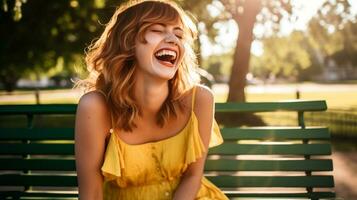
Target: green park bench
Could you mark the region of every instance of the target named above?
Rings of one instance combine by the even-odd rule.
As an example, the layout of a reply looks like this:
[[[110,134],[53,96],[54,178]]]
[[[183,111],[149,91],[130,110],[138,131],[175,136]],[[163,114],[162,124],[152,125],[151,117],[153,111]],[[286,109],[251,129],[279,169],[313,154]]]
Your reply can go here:
[[[304,122],[304,112],[322,111],[326,110],[326,101],[292,101],[290,102],[232,103],[216,103],[216,112],[250,112],[254,113],[287,111],[297,113],[297,119],[296,126],[277,126],[220,128],[225,141],[223,145],[210,149],[205,168],[205,176],[223,190],[230,199],[250,198],[255,199],[261,198],[278,199],[334,199],[336,195],[334,191],[334,182],[332,174],[333,167],[331,157],[330,135],[327,128],[321,127],[308,127]],[[76,105],[0,105],[0,199],[41,199],[76,199],[78,195],[74,156],[74,116],[76,109]]]

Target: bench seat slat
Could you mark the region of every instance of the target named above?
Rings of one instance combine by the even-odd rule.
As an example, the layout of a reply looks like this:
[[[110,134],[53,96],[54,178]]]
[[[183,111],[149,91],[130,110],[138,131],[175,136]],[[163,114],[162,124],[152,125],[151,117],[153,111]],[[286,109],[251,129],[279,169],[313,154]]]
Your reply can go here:
[[[0,140],[73,140],[74,138],[74,128],[35,128],[31,129],[23,128],[0,128]]]
[[[308,160],[230,160],[224,159],[216,160],[212,160],[206,159],[205,170],[208,171],[331,171],[333,168],[332,164],[332,160],[328,159]]]
[[[316,127],[306,128],[305,129],[298,127],[258,127],[252,127],[247,128],[225,128],[221,129],[222,136],[226,141],[231,140],[275,140],[298,139],[311,139],[326,140],[330,139],[330,135],[327,128]]]
[[[240,177],[234,176],[221,175],[219,176],[207,176],[207,178],[213,182],[213,183],[219,187],[278,187],[322,187],[320,188],[327,187],[334,187],[333,177],[328,175],[312,176],[238,176]]]
[[[267,144],[246,144],[228,143],[228,142],[218,146],[211,149],[207,152],[211,155],[217,154],[222,155],[331,155],[331,148],[330,144],[277,144],[279,145],[271,144],[273,145]]]

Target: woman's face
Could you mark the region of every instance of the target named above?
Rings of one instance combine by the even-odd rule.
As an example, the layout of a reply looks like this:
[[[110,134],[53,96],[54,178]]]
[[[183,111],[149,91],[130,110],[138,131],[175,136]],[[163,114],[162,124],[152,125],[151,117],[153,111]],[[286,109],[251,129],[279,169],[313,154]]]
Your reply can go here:
[[[136,47],[135,54],[138,66],[137,67],[139,73],[141,72],[147,75],[163,79],[168,80],[173,78],[182,60],[184,54],[183,39],[183,31],[181,23],[173,24],[166,24],[156,23],[149,26],[145,32],[144,36],[146,43],[136,40]]]

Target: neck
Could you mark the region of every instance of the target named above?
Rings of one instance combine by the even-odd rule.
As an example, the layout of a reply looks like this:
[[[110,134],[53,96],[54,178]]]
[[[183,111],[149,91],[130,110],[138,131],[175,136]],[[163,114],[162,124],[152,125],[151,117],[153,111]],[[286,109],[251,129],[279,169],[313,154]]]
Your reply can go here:
[[[134,88],[135,92],[134,93],[136,102],[137,102],[142,111],[143,117],[153,117],[157,114],[168,95],[169,91],[168,85],[168,81],[166,80],[155,80],[147,78],[142,78],[144,77],[138,78],[137,76]]]

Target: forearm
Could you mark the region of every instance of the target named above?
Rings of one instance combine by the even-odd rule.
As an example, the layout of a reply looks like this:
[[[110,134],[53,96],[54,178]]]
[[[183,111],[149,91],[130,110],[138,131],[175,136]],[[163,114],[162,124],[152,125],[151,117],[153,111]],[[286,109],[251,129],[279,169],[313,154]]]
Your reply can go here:
[[[99,200],[103,199],[103,179],[101,175],[97,174],[95,175],[93,175],[90,181],[87,178],[86,180],[83,176],[82,181],[80,178],[79,181],[79,199],[82,200]]]
[[[173,200],[192,200],[196,197],[200,187],[202,178],[202,175],[184,175],[182,178],[180,183],[178,187],[175,192]]]

